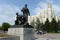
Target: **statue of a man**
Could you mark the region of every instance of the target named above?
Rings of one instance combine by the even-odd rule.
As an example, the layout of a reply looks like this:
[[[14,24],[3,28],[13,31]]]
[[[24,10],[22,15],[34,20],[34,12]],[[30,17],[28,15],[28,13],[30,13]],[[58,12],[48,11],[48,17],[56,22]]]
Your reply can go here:
[[[25,4],[25,6],[21,11],[23,12],[23,16],[30,16],[30,13],[28,7],[27,9],[27,4]]]
[[[28,7],[27,9],[27,4],[25,4],[25,8],[24,6],[22,10],[21,10],[23,13],[23,15],[25,19],[23,20],[26,22],[28,22],[28,16],[30,16],[30,13]]]

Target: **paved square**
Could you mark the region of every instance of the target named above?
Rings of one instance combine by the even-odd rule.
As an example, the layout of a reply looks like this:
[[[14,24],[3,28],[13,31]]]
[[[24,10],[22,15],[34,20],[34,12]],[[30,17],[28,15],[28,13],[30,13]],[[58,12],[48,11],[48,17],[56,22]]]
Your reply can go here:
[[[35,36],[36,40],[60,40],[60,34],[55,34],[51,33],[53,34],[47,34],[39,35],[35,34]]]

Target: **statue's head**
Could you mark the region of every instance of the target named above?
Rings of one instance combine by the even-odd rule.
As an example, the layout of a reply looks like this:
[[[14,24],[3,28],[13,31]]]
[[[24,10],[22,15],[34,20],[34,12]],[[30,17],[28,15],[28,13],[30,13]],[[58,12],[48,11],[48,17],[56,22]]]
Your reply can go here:
[[[27,7],[27,4],[25,4],[25,7]]]
[[[15,14],[18,15],[18,13]]]

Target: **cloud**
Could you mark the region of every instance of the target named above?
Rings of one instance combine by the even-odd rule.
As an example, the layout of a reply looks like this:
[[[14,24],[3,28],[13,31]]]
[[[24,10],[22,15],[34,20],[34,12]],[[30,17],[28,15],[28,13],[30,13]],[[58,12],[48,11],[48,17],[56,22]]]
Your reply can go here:
[[[42,12],[40,11],[46,8],[47,6],[47,2],[40,2],[36,5],[38,6],[34,9],[35,14]],[[56,16],[60,16],[60,6],[57,4],[53,4],[53,2],[54,1],[50,0],[52,3],[51,4],[53,8],[54,12],[54,13]]]
[[[14,19],[16,12],[20,13],[20,8],[14,5],[10,5],[2,4],[4,5],[0,4],[0,24],[4,23],[2,22],[7,22],[11,24],[14,24]]]
[[[40,2],[36,5],[38,6],[34,9],[35,14],[40,13],[40,11],[46,8],[47,4],[48,3]]]
[[[55,15],[60,16],[60,6],[55,4],[53,5],[51,6],[53,6]]]
[[[47,3],[53,3],[53,0],[46,0]]]

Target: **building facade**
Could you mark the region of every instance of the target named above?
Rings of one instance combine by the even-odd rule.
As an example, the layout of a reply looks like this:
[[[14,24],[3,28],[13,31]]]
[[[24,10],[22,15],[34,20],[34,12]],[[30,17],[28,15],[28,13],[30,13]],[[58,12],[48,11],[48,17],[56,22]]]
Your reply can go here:
[[[35,23],[38,17],[41,23],[45,23],[45,22],[48,17],[49,22],[51,22],[52,18],[55,18],[57,22],[58,21],[58,17],[56,15],[55,17],[54,10],[51,4],[48,3],[46,8],[40,11],[40,13],[37,13],[37,14],[33,16],[29,16],[28,19],[29,24],[32,24],[30,23],[34,21]]]

